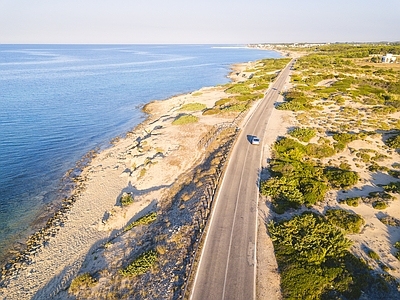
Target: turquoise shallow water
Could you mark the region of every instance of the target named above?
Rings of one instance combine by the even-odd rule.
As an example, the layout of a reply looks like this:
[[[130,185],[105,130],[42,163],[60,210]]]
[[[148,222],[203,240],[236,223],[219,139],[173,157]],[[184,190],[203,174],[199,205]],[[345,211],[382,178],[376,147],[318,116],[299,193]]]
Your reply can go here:
[[[165,99],[174,95],[189,92],[203,87],[226,83],[231,64],[273,57],[279,57],[279,53],[222,45],[38,45],[0,45],[0,263],[8,250],[18,241],[22,241],[44,207],[59,197],[64,184],[61,180],[66,171],[74,167],[76,162],[92,149],[106,147],[112,138],[124,134],[142,121],[145,117],[140,109],[145,104],[153,100]]]

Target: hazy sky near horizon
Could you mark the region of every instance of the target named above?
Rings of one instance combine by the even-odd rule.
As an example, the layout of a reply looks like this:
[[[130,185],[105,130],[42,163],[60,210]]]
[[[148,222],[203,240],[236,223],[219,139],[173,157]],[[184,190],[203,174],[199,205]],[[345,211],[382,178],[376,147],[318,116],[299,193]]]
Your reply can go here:
[[[338,0],[334,1],[300,0],[282,0],[278,1],[260,0],[204,0],[200,1],[178,0],[149,0],[143,1],[121,0],[0,0],[0,43],[172,43],[227,43],[232,44],[298,42],[355,42],[400,41],[400,0]]]

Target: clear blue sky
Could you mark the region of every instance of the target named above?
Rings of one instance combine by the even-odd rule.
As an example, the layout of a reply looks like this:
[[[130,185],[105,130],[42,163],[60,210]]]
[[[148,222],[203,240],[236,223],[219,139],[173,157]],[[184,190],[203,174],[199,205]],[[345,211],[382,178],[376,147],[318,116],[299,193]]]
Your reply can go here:
[[[337,42],[400,41],[400,0],[274,0],[195,0],[83,0],[0,0],[0,43],[231,43],[235,44],[289,42]]]

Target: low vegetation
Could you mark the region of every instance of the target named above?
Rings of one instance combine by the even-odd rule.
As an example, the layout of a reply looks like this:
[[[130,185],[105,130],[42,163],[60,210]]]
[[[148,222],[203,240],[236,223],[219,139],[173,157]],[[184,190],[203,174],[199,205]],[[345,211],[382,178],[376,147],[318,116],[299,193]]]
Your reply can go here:
[[[123,206],[127,206],[133,203],[134,201],[133,195],[130,193],[123,193],[123,194],[120,199],[121,205]]]
[[[145,273],[153,267],[157,260],[157,252],[154,250],[148,250],[150,251],[145,252],[140,255],[132,262],[125,268],[120,270],[120,274],[123,276],[136,276],[141,275]]]
[[[309,151],[307,147],[300,143],[290,138],[283,138],[275,143],[273,151],[274,159],[270,162],[271,168],[270,167],[271,178],[260,183],[260,191],[263,195],[271,197],[274,210],[280,214],[290,208],[298,208],[303,204],[309,207],[324,199],[326,192],[331,188],[349,188],[358,182],[359,177],[357,173],[352,171],[335,167],[327,167],[312,161],[310,158],[318,156],[315,152],[319,154],[318,150],[313,151]]]
[[[180,110],[185,111],[201,111],[205,109],[206,109],[206,105],[201,103],[188,103],[184,105],[180,108]]]
[[[309,213],[304,213],[289,220],[277,223],[271,222],[268,227],[274,246],[281,276],[281,286],[284,299],[358,299],[369,284],[373,284],[374,280],[366,265],[349,253],[350,241],[344,236],[343,232],[321,215]]]
[[[307,128],[295,128],[289,132],[289,136],[290,135],[295,138],[296,138],[300,141],[305,142],[309,142],[315,135],[316,137],[316,133],[315,129]]]
[[[92,276],[90,273],[84,273],[80,275],[79,275],[73,279],[71,283],[68,291],[71,293],[75,293],[79,291],[81,289],[86,289],[91,287],[95,285],[97,282]]]
[[[292,219],[272,222],[268,226],[274,246],[281,276],[281,285],[284,299],[359,299],[361,295],[367,299],[388,299],[398,295],[396,282],[389,273],[393,270],[374,251],[367,249],[366,254],[378,263],[383,275],[374,274],[367,265],[349,252],[350,243],[345,234],[359,234],[365,222],[362,216],[341,208],[327,209],[324,216],[314,213],[304,213],[297,216],[295,210],[304,207],[311,208],[316,204],[325,200],[325,195],[330,189],[349,190],[361,182],[358,170],[371,173],[381,173],[400,179],[400,164],[394,163],[388,166],[392,153],[400,153],[400,124],[397,115],[400,111],[400,66],[396,64],[379,64],[376,58],[387,53],[400,54],[400,45],[335,45],[318,46],[298,59],[291,77],[294,87],[284,93],[284,101],[276,107],[281,110],[291,110],[298,124],[274,144],[268,179],[261,182],[260,191],[270,201],[275,212],[281,214],[291,210]],[[345,198],[339,201],[339,206],[346,204],[345,208],[368,205],[378,210],[385,210],[400,192],[400,183],[396,181],[379,186],[380,190],[362,196]],[[400,221],[382,212],[377,212],[381,221],[389,226],[400,226]],[[374,150],[365,148],[368,143],[376,143]],[[399,250],[395,256],[400,257],[400,242],[394,246]],[[284,217],[275,215],[277,220]]]
[[[246,70],[247,73],[251,72],[252,75],[246,81],[237,83],[230,83],[226,85],[225,92],[230,96],[227,98],[221,99],[215,102],[214,107],[203,110],[203,115],[208,115],[242,112],[248,110],[253,102],[264,97],[264,93],[268,88],[270,84],[276,77],[280,70],[286,66],[290,59],[286,58],[280,59],[266,59],[258,61],[252,70]]]
[[[150,224],[156,220],[157,218],[157,214],[156,212],[152,212],[148,214],[127,225],[124,229],[124,231],[127,231],[137,226],[142,225],[146,225]]]
[[[344,230],[345,233],[353,233],[351,234],[359,233],[361,229],[364,224],[364,220],[360,215],[353,213],[347,211],[342,209],[328,209],[325,214],[328,221],[332,224]]]
[[[347,198],[343,200],[348,206],[350,206],[357,207],[359,204],[361,200],[361,197],[349,197],[351,198]]]
[[[198,117],[191,115],[184,114],[176,117],[176,119],[171,123],[174,125],[184,125],[198,122]]]

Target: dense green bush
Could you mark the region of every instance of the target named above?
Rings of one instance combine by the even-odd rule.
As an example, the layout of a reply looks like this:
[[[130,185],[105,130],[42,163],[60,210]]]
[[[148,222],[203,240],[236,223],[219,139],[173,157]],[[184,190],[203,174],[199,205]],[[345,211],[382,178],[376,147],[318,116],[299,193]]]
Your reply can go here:
[[[294,160],[280,159],[271,161],[271,172],[274,177],[268,180],[262,181],[260,187],[260,191],[263,195],[271,197],[273,206],[276,212],[282,213],[289,208],[297,208],[301,205],[311,206],[324,199],[324,197],[329,187],[323,174],[323,168],[310,161],[302,161]]]
[[[333,138],[336,142],[337,140],[337,145],[335,147],[339,150],[343,150],[346,146],[346,145],[352,141],[356,140],[359,138],[357,134],[345,133],[338,133],[333,135]]]
[[[400,259],[400,241],[399,241],[395,243],[394,246],[397,250],[395,254],[395,256],[399,261]]]
[[[344,201],[347,205],[351,206],[356,207],[358,206],[361,199],[361,197],[352,197],[350,198],[344,199]]]
[[[312,213],[306,213],[294,217],[290,220],[279,223],[272,222],[267,226],[272,240],[287,249],[283,252],[279,251],[279,253],[288,259],[303,262],[308,264],[319,265],[325,262],[330,258],[338,258],[344,255],[349,248],[351,243],[348,239],[344,237],[343,233],[335,227],[326,222],[322,216]]]
[[[336,152],[335,149],[330,146],[326,144],[321,145],[317,144],[309,144],[305,146],[306,152],[306,154],[311,157],[317,158],[321,158],[333,156]]]
[[[339,209],[328,209],[325,214],[328,221],[334,225],[341,228],[347,233],[359,233],[361,229],[365,222],[361,216],[357,214],[349,212],[345,210]]]
[[[309,128],[299,128],[297,127],[290,131],[289,134],[290,135],[295,138],[303,142],[309,142],[316,134],[316,133],[315,129]]]
[[[307,110],[305,111],[311,110],[314,106],[310,103],[315,99],[311,98],[308,98],[305,94],[305,93],[297,89],[295,89],[285,93],[285,102],[279,104],[276,108],[280,110],[287,110],[296,111]]]
[[[300,188],[297,180],[293,179],[289,179],[286,177],[274,177],[270,179],[261,182],[260,189],[261,193],[266,196],[272,196],[274,209],[277,213],[282,213],[289,208],[298,208],[304,203],[304,199],[303,195],[299,189]]]
[[[303,160],[306,151],[309,156],[319,157],[330,156],[324,153],[332,154],[334,150],[325,144],[316,146],[304,145],[291,138],[284,138],[274,143],[274,159],[270,162],[272,178],[261,182],[260,187],[260,191],[263,195],[271,197],[274,212],[281,213],[290,208],[298,208],[302,205],[309,207],[323,200],[325,195],[329,188],[329,184],[335,188],[347,188],[357,183],[358,179],[357,173],[351,171],[338,168],[324,168],[316,164],[310,160]]]
[[[371,278],[367,266],[361,262],[348,252],[351,243],[336,226],[332,225],[321,216],[316,214],[305,213],[290,220],[278,223],[272,222],[267,226],[272,239],[281,275],[281,286],[284,299],[357,299],[361,294],[362,289],[366,288]]]
[[[385,201],[377,200],[379,201],[374,201],[372,205],[375,209],[382,210],[387,208],[388,206],[386,202]]]
[[[400,171],[396,170],[389,170],[388,173],[390,175],[395,178],[396,178],[400,179]]]
[[[156,263],[157,259],[157,252],[153,250],[148,250],[150,251],[145,252],[140,255],[131,263],[125,268],[120,270],[119,271],[122,276],[135,276],[140,275],[145,273]]]
[[[400,134],[397,135],[392,137],[388,139],[387,139],[386,143],[389,147],[393,148],[398,149],[400,148]]]
[[[294,160],[301,160],[305,154],[305,146],[302,144],[293,139],[289,138],[283,138],[275,143],[274,146],[275,153],[278,158],[286,158]]]
[[[359,176],[356,172],[352,171],[344,170],[337,168],[332,167],[324,169],[324,173],[325,175],[332,187],[337,188],[348,188],[354,185],[358,182],[359,178]]]

